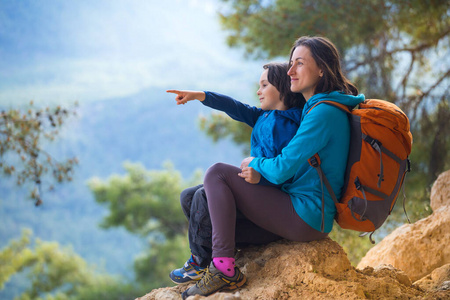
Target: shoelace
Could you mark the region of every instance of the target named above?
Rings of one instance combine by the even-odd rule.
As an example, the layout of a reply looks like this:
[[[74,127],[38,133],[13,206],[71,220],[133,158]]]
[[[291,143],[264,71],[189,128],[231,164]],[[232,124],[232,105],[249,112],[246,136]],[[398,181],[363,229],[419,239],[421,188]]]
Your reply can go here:
[[[211,283],[213,289],[217,288],[215,287],[221,282],[214,282],[213,278],[213,274],[210,271],[208,266],[205,272],[205,273],[200,281],[200,282],[197,283],[198,288],[205,294],[209,292],[211,288],[212,287],[208,288],[208,284]]]

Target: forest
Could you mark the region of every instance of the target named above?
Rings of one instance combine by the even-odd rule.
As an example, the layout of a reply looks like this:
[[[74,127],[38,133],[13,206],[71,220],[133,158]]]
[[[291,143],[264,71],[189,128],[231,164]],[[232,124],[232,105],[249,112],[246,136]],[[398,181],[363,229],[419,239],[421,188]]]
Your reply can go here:
[[[187,223],[179,205],[179,194],[184,188],[201,182],[203,171],[214,162],[222,161],[237,165],[248,153],[250,130],[247,126],[229,120],[225,115],[213,113],[198,103],[183,106],[183,110],[174,109],[173,99],[162,89],[151,88],[128,97],[70,106],[40,107],[36,104],[14,107],[1,107],[0,134],[0,220],[0,299],[129,299],[143,295],[151,289],[172,284],[167,275],[174,268],[183,264],[189,252],[186,235]],[[218,18],[230,47],[244,50],[246,59],[287,59],[293,41],[300,35],[322,35],[335,42],[343,58],[343,65],[348,76],[368,98],[386,99],[400,106],[409,116],[414,140],[411,156],[412,172],[405,177],[406,207],[412,222],[430,214],[429,200],[430,186],[441,172],[450,168],[450,108],[448,99],[450,66],[450,4],[446,1],[331,1],[272,1],[222,0]],[[356,265],[372,245],[354,232],[342,230],[335,226],[330,236],[344,247],[352,263]],[[401,205],[397,205],[387,222],[374,236],[378,242],[392,229],[406,222]],[[255,99],[241,99],[254,104]]]

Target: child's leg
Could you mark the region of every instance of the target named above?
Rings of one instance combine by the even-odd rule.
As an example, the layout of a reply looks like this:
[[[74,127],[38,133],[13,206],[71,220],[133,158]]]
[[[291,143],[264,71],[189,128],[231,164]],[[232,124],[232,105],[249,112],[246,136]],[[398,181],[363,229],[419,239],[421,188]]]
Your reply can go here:
[[[188,233],[189,241],[191,252],[195,257],[195,261],[202,267],[207,267],[210,263],[212,259],[212,244],[211,240],[212,234],[212,227],[210,219],[206,194],[202,185],[194,194],[192,198],[192,202],[191,206]]]
[[[194,195],[197,190],[203,187],[203,184],[201,184],[196,186],[188,188],[184,190],[180,193],[180,202],[183,212],[188,220],[190,219],[191,204]]]

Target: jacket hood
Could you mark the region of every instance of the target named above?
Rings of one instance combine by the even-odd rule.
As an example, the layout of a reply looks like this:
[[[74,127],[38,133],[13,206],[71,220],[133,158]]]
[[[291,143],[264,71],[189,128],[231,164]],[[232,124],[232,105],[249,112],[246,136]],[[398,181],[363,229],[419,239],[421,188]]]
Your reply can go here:
[[[353,107],[357,105],[365,100],[364,94],[360,94],[356,96],[352,95],[345,94],[339,91],[335,91],[328,93],[321,93],[313,95],[306,103],[303,109],[303,118],[309,110],[316,104],[321,101],[326,100],[334,101],[345,105]]]
[[[275,110],[273,111],[274,113],[282,116],[285,118],[289,119],[298,125],[300,125],[300,122],[302,114],[302,108],[294,107],[287,110]]]

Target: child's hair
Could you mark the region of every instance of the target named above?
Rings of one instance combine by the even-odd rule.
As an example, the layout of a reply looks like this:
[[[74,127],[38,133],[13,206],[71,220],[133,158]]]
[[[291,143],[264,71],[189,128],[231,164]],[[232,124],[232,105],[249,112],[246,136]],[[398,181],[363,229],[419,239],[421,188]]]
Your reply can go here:
[[[263,68],[268,70],[268,79],[269,83],[273,85],[280,93],[280,97],[288,109],[295,107],[303,108],[306,101],[301,93],[293,93],[290,88],[290,78],[287,74],[289,67],[289,63],[281,63],[274,62],[263,65]]]
[[[311,37],[305,36],[297,39],[294,44],[291,50],[290,59],[292,59],[292,55],[295,49],[300,46],[308,47],[314,60],[319,68],[323,71],[323,75],[320,79],[315,89],[314,94],[335,91],[340,91],[346,94],[354,95],[358,95],[358,88],[348,80],[343,73],[340,63],[340,56],[338,50],[332,42],[326,38],[322,37]]]

